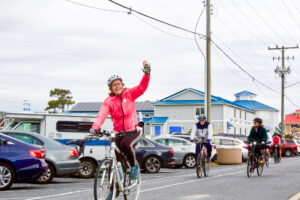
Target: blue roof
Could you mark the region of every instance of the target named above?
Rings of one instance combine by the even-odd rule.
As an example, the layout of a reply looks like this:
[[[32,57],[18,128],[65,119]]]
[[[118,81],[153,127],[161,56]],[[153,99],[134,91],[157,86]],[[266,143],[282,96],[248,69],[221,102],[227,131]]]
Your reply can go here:
[[[240,92],[235,94],[235,96],[244,96],[255,95],[257,95],[253,93],[245,90],[245,91]]]
[[[164,124],[168,119],[168,117],[155,117],[153,118],[149,121],[151,124]]]
[[[235,101],[235,103],[242,106],[247,108],[251,110],[271,110],[278,111],[278,110],[272,107],[266,105],[262,103],[258,102],[254,100],[237,100],[239,101]]]
[[[201,94],[206,95],[203,92],[192,88],[187,88],[167,97],[163,99],[153,103],[153,105],[163,105],[186,104],[204,104],[204,100],[167,100],[171,98],[173,98],[172,97],[189,90],[191,90]],[[228,104],[242,109],[247,110],[252,112],[254,110],[252,110],[248,108],[231,101],[227,100],[223,98],[212,95],[211,97],[212,99],[211,103],[214,104]]]

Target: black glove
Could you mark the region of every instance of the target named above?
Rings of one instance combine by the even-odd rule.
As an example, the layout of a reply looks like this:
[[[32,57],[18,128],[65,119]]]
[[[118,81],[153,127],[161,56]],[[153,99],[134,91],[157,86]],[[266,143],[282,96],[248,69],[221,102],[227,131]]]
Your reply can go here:
[[[142,68],[143,72],[147,75],[150,75],[151,70],[150,63],[146,62],[148,61],[143,61],[143,70]]]

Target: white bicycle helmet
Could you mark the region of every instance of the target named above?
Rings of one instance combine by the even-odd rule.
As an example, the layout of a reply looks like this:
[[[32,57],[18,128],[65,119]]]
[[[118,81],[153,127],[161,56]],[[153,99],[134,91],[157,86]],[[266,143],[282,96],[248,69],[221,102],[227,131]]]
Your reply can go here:
[[[113,76],[110,76],[107,82],[108,86],[110,86],[110,85],[113,81],[118,80],[122,81],[122,78],[120,76],[116,75],[111,75]]]

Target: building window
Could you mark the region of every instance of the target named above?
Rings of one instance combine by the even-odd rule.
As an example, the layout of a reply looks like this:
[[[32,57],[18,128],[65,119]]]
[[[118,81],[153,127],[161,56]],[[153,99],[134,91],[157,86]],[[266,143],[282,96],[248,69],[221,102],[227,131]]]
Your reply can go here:
[[[196,108],[196,116],[203,115],[205,114],[205,110],[204,107],[202,107],[198,108],[200,107]]]
[[[234,134],[236,134],[236,127],[234,127]]]
[[[144,116],[145,118],[149,118],[150,116],[150,114],[145,114]]]
[[[242,111],[240,109],[240,119],[242,119]]]
[[[247,135],[247,128],[245,128],[245,135]]]
[[[247,113],[245,111],[245,120],[247,120]]]
[[[87,122],[69,121],[58,121],[56,125],[56,128],[58,132],[75,132],[88,133],[93,124],[93,122]]]
[[[240,135],[242,135],[242,128],[240,128]]]
[[[234,109],[234,118],[236,118],[236,109]]]

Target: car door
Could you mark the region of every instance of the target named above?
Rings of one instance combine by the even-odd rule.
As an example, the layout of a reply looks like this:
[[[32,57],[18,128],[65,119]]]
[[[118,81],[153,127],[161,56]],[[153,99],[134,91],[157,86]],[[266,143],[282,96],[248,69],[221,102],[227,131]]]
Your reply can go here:
[[[135,150],[136,156],[137,161],[139,162],[140,166],[142,166],[144,159],[154,151],[154,148],[155,146],[146,140],[142,138],[142,139],[139,140],[138,148]]]

